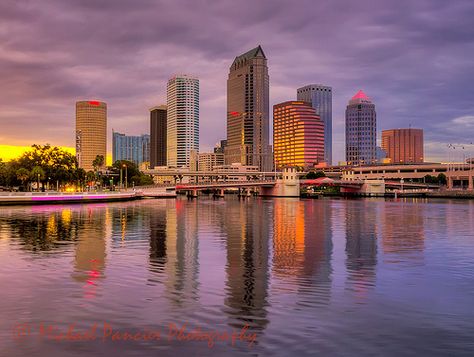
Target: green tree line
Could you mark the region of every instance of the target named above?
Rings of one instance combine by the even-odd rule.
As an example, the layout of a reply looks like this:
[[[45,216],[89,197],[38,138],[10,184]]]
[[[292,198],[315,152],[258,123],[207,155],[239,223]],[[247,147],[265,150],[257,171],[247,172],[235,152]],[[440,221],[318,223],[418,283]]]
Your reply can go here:
[[[54,188],[69,185],[80,187],[90,186],[113,187],[120,184],[120,173],[122,169],[122,182],[126,182],[130,185],[147,185],[153,183],[152,178],[140,172],[136,164],[129,161],[117,161],[110,167],[105,168],[105,158],[99,154],[93,162],[94,171],[87,172],[83,169],[78,167],[78,163],[75,156],[62,149],[55,146],[34,144],[29,151],[25,152],[19,157],[8,162],[3,162],[0,158],[0,186],[6,188],[17,187],[24,191],[31,190],[34,186],[39,190],[49,186]]]

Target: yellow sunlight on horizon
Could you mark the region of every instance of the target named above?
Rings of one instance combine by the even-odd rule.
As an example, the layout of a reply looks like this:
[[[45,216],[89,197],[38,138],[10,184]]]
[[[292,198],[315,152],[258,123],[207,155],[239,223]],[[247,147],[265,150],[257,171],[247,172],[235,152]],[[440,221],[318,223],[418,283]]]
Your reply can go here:
[[[31,150],[31,146],[24,146],[4,145],[0,145],[0,158],[5,162],[17,158],[27,151]],[[71,147],[64,147],[58,146],[62,149],[74,155],[75,155],[75,148]],[[109,154],[107,154],[106,159],[106,165],[112,165],[112,156]]]

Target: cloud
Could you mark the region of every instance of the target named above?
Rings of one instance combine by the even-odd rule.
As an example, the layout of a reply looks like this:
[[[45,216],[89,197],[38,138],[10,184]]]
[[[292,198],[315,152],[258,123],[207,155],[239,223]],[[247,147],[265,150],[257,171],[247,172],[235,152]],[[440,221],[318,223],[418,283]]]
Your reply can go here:
[[[74,146],[74,102],[84,98],[98,98],[108,102],[109,127],[132,135],[148,131],[148,108],[166,100],[166,80],[176,73],[189,73],[199,77],[201,88],[201,148],[208,149],[225,136],[226,84],[228,69],[234,57],[259,44],[263,46],[269,62],[271,105],[296,97],[296,88],[309,83],[321,83],[333,86],[334,161],[344,160],[344,112],[348,99],[361,87],[376,103],[379,129],[413,126],[425,129],[426,157],[437,156],[436,143],[463,141],[472,136],[472,127],[468,118],[474,117],[474,68],[471,61],[474,56],[474,5],[471,0],[447,1],[342,1],[318,2],[310,0],[288,1],[219,1],[195,0],[191,1],[115,0],[100,1],[48,0],[33,3],[8,0],[0,2],[0,122],[2,126],[2,144],[29,145],[34,142],[50,142],[57,145]]]

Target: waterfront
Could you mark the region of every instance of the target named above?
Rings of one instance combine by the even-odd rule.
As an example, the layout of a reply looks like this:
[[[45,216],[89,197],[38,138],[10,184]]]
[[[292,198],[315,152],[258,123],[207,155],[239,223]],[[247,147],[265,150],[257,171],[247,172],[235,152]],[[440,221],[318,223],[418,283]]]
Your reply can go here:
[[[0,297],[2,355],[58,356],[103,355],[131,356],[164,355],[360,355],[471,355],[474,351],[474,201],[408,199],[401,200],[365,199],[356,200],[334,199],[307,200],[258,198],[214,200],[201,197],[196,200],[147,200],[118,203],[60,206],[6,207],[0,209]],[[251,346],[247,340],[217,341],[211,349],[206,341],[180,341],[175,337],[168,340],[170,324],[230,334],[244,330],[257,336]],[[120,332],[162,331],[161,340],[115,341],[102,338],[104,324]],[[97,340],[59,341],[47,338],[73,327],[75,331],[88,331],[98,323]],[[55,332],[41,336],[40,329],[51,326]]]

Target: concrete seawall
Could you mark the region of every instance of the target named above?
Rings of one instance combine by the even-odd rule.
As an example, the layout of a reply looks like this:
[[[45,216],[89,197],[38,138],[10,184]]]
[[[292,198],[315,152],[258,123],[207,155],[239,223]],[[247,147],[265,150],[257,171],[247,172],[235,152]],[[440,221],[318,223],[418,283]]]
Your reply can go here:
[[[94,193],[84,192],[68,193],[48,192],[44,193],[28,192],[24,193],[18,192],[10,192],[6,193],[0,193],[0,205],[27,205],[50,204],[62,204],[100,202],[120,201],[137,199],[143,197],[137,192],[104,192]]]

